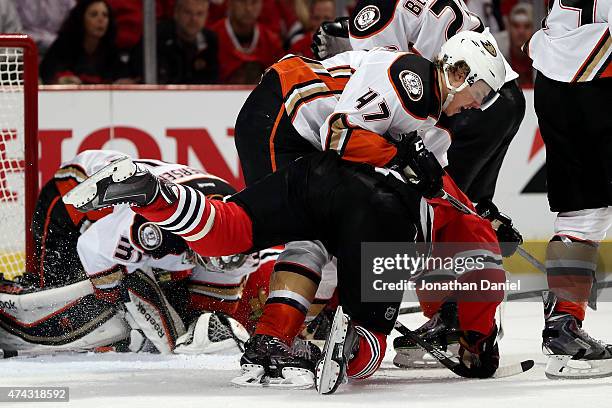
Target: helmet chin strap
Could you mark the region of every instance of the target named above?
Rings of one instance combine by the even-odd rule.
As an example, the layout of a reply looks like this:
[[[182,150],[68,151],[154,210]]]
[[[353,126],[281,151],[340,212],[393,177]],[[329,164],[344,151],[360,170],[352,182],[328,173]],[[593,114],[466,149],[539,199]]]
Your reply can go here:
[[[448,74],[448,70],[445,68],[443,69],[444,75],[445,84],[449,92],[442,106],[442,110],[445,110],[450,104],[454,98],[455,94],[460,92],[468,86],[467,79],[458,87],[451,86]]]

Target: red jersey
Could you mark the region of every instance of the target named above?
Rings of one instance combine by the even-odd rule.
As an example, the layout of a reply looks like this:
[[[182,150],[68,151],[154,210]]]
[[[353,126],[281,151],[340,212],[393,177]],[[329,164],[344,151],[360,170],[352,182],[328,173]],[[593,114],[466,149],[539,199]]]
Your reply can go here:
[[[265,69],[277,61],[284,53],[278,36],[260,24],[256,24],[254,35],[250,45],[246,48],[240,44],[227,18],[219,21],[209,28],[218,35],[219,51],[219,77],[221,83],[232,83],[237,84],[256,83]]]

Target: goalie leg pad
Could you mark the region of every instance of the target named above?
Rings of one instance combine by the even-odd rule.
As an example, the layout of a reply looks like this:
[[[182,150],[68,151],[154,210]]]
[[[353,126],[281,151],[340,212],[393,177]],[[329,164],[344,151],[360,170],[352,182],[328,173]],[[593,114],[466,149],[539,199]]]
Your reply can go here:
[[[125,305],[127,311],[143,333],[155,346],[161,354],[170,354],[174,349],[177,338],[185,333],[185,328],[178,315],[170,305],[155,281],[142,271],[135,271],[124,279],[124,284],[126,300]]]

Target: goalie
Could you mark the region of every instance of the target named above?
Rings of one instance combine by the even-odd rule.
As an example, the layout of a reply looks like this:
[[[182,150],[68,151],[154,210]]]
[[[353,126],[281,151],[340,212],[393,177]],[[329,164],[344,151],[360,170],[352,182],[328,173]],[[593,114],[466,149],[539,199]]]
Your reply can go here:
[[[181,238],[161,230],[134,213],[126,206],[81,213],[61,202],[61,196],[107,163],[126,155],[110,151],[85,151],[63,165],[41,191],[34,216],[33,229],[36,242],[35,262],[38,273],[29,273],[21,283],[35,283],[34,287],[25,289],[17,285],[5,285],[0,297],[4,314],[0,314],[0,347],[18,349],[46,346],[80,350],[112,345],[115,349],[127,351],[156,350],[163,353],[171,352],[188,353],[214,352],[230,347],[240,346],[248,337],[242,325],[229,316],[233,316],[244,324],[250,324],[246,306],[240,305],[243,291],[254,294],[266,287],[272,265],[260,267],[259,257],[239,255],[220,258],[202,258],[194,255]],[[168,180],[189,184],[209,198],[221,198],[236,191],[223,180],[190,167],[144,159],[139,164]],[[186,334],[183,321],[192,323]]]

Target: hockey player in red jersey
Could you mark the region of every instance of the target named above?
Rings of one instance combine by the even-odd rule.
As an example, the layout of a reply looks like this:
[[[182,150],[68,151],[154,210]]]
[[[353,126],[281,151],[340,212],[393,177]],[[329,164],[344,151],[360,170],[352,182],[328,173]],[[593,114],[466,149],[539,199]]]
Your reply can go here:
[[[281,89],[287,85],[287,93],[270,91],[273,103],[255,104],[265,93],[261,86],[251,96],[245,107],[252,103],[260,109],[250,121],[240,117],[237,122],[251,123],[254,137],[265,138],[268,156],[265,162],[283,172],[266,178],[235,196],[238,205],[212,206],[207,218],[184,238],[198,251],[210,252],[249,249],[253,242],[248,240],[240,245],[233,241],[245,236],[259,238],[254,226],[277,227],[269,233],[278,239],[330,237],[332,246],[329,250],[344,255],[339,261],[338,281],[341,303],[354,321],[362,324],[351,341],[342,337],[340,347],[331,347],[341,369],[337,374],[365,378],[375,371],[384,356],[385,338],[397,309],[393,307],[388,319],[374,304],[365,315],[355,292],[347,292],[347,271],[340,272],[340,264],[347,265],[346,253],[336,247],[336,235],[344,230],[329,230],[336,221],[323,211],[321,219],[305,218],[316,227],[320,222],[333,223],[310,235],[299,233],[304,227],[283,218],[286,225],[275,225],[268,217],[294,211],[284,200],[266,209],[266,196],[288,196],[300,212],[304,205],[314,206],[314,210],[328,207],[324,198],[321,202],[293,202],[301,196],[301,181],[293,169],[311,165],[305,160],[286,166],[297,155],[308,153],[303,146],[314,146],[338,152],[344,159],[397,169],[416,182],[411,184],[428,197],[440,193],[442,170],[437,160],[424,146],[430,146],[443,159],[446,140],[427,139],[423,142],[417,134],[433,127],[442,110],[452,115],[463,108],[479,107],[502,86],[505,72],[499,53],[486,35],[466,32],[450,42],[437,66],[416,55],[380,50],[347,53],[321,63],[295,57],[286,58],[268,71],[261,84],[279,77]],[[243,357],[243,366],[262,365],[248,362],[265,351],[268,344],[285,345],[295,337],[304,319],[302,300],[306,295],[313,296],[317,277],[307,270],[301,273],[296,269],[287,272],[294,275],[284,283],[292,290],[283,293],[287,301],[267,303],[254,338]],[[490,377],[498,367],[494,313],[502,294],[496,292],[483,302],[460,302],[459,309],[463,346],[462,359],[472,377]],[[440,219],[449,236],[457,240],[466,238],[449,232],[477,227],[473,238],[492,260],[479,276],[467,274],[459,279],[484,279],[501,283],[505,280],[495,236],[488,222],[447,211],[448,217]],[[89,193],[82,188],[69,200],[86,209],[107,205],[93,186]],[[172,211],[160,200],[154,207],[146,206],[143,211],[163,228]],[[231,232],[226,239],[212,243],[205,238],[216,227],[225,234]],[[106,189],[108,171],[91,182],[100,182],[97,189]],[[326,173],[331,183],[338,178],[333,173],[317,171],[316,165],[314,173],[319,178]],[[357,200],[350,212],[359,212],[365,204]],[[172,209],[177,198],[168,190],[168,200]],[[459,196],[450,179],[445,181],[446,187]],[[322,392],[334,392],[341,378]],[[243,215],[244,208],[249,216],[247,221],[235,224]],[[387,179],[397,180],[387,171],[380,169]],[[355,71],[347,85],[337,86]],[[405,191],[407,186],[394,184],[398,191]],[[331,187],[327,185],[319,194],[329,193]],[[262,109],[278,109],[275,115]],[[352,234],[368,232],[357,228]],[[342,92],[339,102],[333,95]],[[354,235],[352,239],[363,239],[363,235]]]
[[[604,239],[612,224],[612,119],[609,100],[612,89],[612,45],[611,34],[612,0],[568,3],[552,0],[549,4],[549,13],[543,23],[543,28],[534,34],[524,48],[533,61],[533,66],[537,71],[534,93],[535,108],[541,133],[546,149],[547,186],[550,210],[557,213],[553,236],[548,244],[546,256],[547,275],[550,292],[545,304],[545,323],[542,347],[545,354],[550,355],[545,374],[551,378],[586,378],[612,375],[612,345],[607,345],[589,336],[582,326],[597,264],[599,242]],[[573,368],[569,360],[585,360],[590,368]]]

